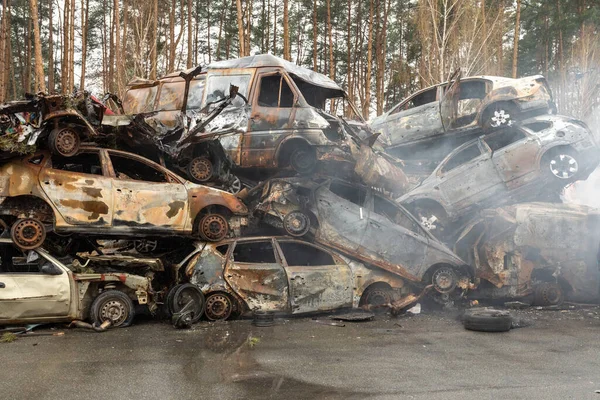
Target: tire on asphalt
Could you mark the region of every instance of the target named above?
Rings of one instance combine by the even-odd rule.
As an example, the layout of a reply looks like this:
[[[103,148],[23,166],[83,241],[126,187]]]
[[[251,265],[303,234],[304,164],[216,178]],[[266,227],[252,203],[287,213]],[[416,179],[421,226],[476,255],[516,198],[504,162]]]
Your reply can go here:
[[[466,312],[463,318],[463,326],[468,330],[486,332],[505,332],[511,330],[512,318],[509,312],[505,310],[485,309],[475,309]]]
[[[100,294],[92,303],[90,311],[90,315],[92,322],[99,326],[106,320],[111,320],[111,327],[127,327],[132,324],[135,314],[135,307],[128,295],[118,290],[107,290]]]
[[[192,312],[191,322],[192,324],[198,322],[204,313],[205,307],[205,297],[198,287],[189,283],[179,285],[171,301],[172,305],[173,314],[177,314],[183,310]],[[189,302],[193,302],[191,308],[186,307]]]

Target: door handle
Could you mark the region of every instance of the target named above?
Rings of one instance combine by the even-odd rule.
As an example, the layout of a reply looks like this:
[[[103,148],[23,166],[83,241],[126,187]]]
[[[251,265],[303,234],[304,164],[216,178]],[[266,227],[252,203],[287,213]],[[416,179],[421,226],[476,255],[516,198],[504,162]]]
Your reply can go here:
[[[116,189],[117,192],[121,192],[122,190],[119,188]]]
[[[0,289],[2,289],[6,287],[4,283],[2,282],[0,282]]]

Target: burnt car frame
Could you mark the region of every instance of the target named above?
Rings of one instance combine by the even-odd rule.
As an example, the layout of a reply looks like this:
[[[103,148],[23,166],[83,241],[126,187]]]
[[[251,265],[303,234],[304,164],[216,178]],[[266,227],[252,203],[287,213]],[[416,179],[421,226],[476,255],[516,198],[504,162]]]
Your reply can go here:
[[[87,92],[78,92],[72,96],[58,95],[29,95],[23,100],[15,101],[0,105],[0,158],[6,159],[16,155],[32,153],[37,149],[39,143],[45,141],[47,147],[51,152],[64,156],[70,156],[76,154],[83,139],[94,139],[103,135],[98,130],[106,113],[113,114],[109,109],[96,98]]]
[[[388,306],[409,294],[410,289],[399,276],[377,268],[370,268],[324,247],[287,237],[250,237],[214,243],[196,243],[196,249],[177,267],[180,281],[193,283],[204,293],[206,300],[205,316],[211,320],[223,320],[235,315],[257,312],[272,312],[290,314],[311,313],[363,306]]]
[[[369,122],[374,132],[382,132],[379,141],[390,154],[405,159],[442,159],[448,152],[480,134],[479,129],[488,129],[501,126],[530,117],[556,111],[551,91],[544,77],[540,76],[525,77],[518,79],[490,76],[481,76],[461,78],[459,71],[446,82],[416,92],[384,114]]]
[[[22,253],[8,238],[0,238],[0,325],[7,325],[29,323],[47,323],[68,322],[76,320],[91,320],[97,326],[108,320],[112,327],[124,327],[131,324],[135,314],[135,304],[146,306],[151,313],[158,309],[155,293],[152,287],[152,276],[141,276],[123,272],[83,273],[75,273],[67,266],[41,248]]]
[[[227,192],[189,182],[163,167],[138,155],[116,150],[83,147],[77,155],[65,158],[41,152],[4,164],[0,169],[0,214],[3,215],[5,232],[10,229],[10,235],[21,248],[35,248],[43,243],[48,230],[63,234],[70,233],[82,233],[89,236],[200,236],[206,240],[222,240],[232,231],[238,234],[245,219],[247,208],[239,199]]]
[[[564,300],[579,302],[596,303],[600,300],[600,271],[598,267],[598,257],[600,246],[600,211],[584,206],[566,204],[522,203],[497,209],[483,210],[465,226],[455,245],[455,251],[474,266],[478,288],[468,294],[474,298],[507,300],[511,299],[525,300],[541,306],[558,305]]]
[[[297,237],[304,236],[362,262],[385,270],[398,275],[418,286],[433,284],[434,289],[444,297],[469,289],[470,267],[420,225],[416,219],[403,207],[371,188],[338,180],[324,179],[312,181],[297,178],[271,179],[264,187],[255,211],[264,222],[283,229],[289,234]]]
[[[506,127],[466,143],[449,154],[421,184],[396,200],[412,211],[429,230],[437,230],[441,233],[453,222],[465,217],[478,209],[487,208],[521,200],[535,200],[547,195],[556,195],[566,185],[576,180],[585,180],[600,162],[599,141],[583,122],[567,117],[555,115],[546,115],[525,120],[520,124]]]

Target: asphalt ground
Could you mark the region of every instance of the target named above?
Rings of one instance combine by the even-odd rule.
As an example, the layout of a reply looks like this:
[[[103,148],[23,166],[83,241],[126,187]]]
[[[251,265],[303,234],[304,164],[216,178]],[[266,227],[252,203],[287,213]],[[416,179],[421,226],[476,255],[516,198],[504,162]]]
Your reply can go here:
[[[275,326],[263,328],[253,326],[250,320],[211,323],[202,322],[187,330],[176,330],[166,323],[139,318],[132,327],[99,333],[79,329],[68,330],[61,326],[35,330],[44,333],[65,332],[64,336],[38,336],[21,338],[11,343],[0,343],[0,399],[340,399],[600,399],[600,346],[600,308],[559,311],[524,310],[512,312],[522,327],[505,333],[483,333],[464,330],[457,312],[424,312],[413,317],[380,315],[370,322],[346,322],[344,326],[330,326],[328,317],[289,319],[278,319]]]

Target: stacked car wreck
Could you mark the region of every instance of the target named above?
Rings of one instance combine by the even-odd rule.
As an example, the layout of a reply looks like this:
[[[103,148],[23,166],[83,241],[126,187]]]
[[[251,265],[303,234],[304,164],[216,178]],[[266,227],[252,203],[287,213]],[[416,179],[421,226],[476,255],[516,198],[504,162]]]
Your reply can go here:
[[[298,314],[356,307],[404,309],[426,295],[446,305],[466,296],[520,298],[534,296],[537,302],[558,303],[565,297],[593,296],[590,279],[580,282],[578,270],[594,275],[590,257],[584,256],[577,270],[568,255],[552,252],[552,241],[532,227],[534,211],[552,213],[561,226],[595,220],[595,212],[552,205],[516,203],[556,198],[565,183],[584,178],[599,164],[598,143],[584,123],[565,117],[544,114],[553,109],[551,93],[541,76],[529,78],[512,91],[508,80],[484,83],[472,78],[463,89],[459,75],[431,91],[442,131],[430,132],[422,139],[398,133],[394,123],[377,133],[364,121],[342,88],[325,76],[267,54],[225,61],[168,75],[155,81],[136,79],[132,81],[116,114],[85,93],[58,102],[54,96],[40,96],[1,107],[2,147],[9,153],[0,167],[0,205],[1,245],[0,324],[28,322],[90,320],[94,328],[130,325],[138,304],[154,315],[163,307],[176,326],[186,326],[205,318],[217,321],[260,312]],[[433,174],[407,178],[397,150],[401,144],[440,140],[457,128],[459,132],[441,146],[448,151],[434,163]],[[468,115],[463,101],[477,97],[485,107]],[[597,229],[588,224],[591,233],[586,253],[598,248]],[[47,110],[63,104],[63,119]],[[514,109],[522,116],[504,127]],[[477,213],[494,205],[508,208]],[[382,117],[372,127],[386,125]]]

